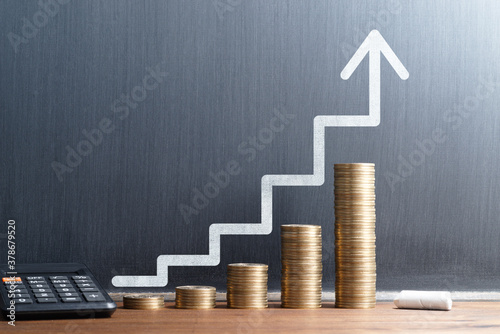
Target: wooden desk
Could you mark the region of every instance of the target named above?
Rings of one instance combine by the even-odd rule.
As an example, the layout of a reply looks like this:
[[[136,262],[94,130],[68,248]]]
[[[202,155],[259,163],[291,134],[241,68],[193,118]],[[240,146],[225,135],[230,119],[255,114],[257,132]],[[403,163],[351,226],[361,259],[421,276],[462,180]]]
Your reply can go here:
[[[404,332],[411,330],[424,333],[442,332],[455,333],[500,333],[500,302],[456,302],[451,311],[427,311],[395,309],[392,303],[379,303],[375,309],[365,310],[334,309],[333,303],[323,303],[323,308],[315,310],[297,310],[280,308],[279,303],[271,303],[270,308],[263,310],[243,310],[227,309],[224,303],[219,303],[215,310],[180,310],[173,308],[173,303],[167,303],[167,307],[156,311],[129,310],[122,307],[122,303],[118,303],[119,307],[111,318],[97,319],[67,320],[16,321],[16,327],[7,326],[7,322],[0,322],[0,333],[71,333],[75,334],[92,333],[201,333],[320,333],[333,332],[337,333]]]

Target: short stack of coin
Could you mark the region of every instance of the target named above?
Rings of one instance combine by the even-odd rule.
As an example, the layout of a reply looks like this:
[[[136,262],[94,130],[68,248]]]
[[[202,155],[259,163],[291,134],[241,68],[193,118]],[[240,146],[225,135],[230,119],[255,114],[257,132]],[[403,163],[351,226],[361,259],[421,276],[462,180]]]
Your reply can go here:
[[[268,307],[267,291],[268,275],[268,265],[264,264],[246,263],[234,263],[227,266],[227,304],[229,308],[243,308],[247,309],[262,308]]]
[[[357,163],[353,164],[338,164],[334,165],[335,191],[335,250],[336,278],[335,285],[336,307],[347,308],[374,308],[376,301],[376,265],[375,242],[375,223],[376,219],[375,206],[375,166],[371,163]]]
[[[281,294],[282,307],[289,308],[321,308],[322,284],[322,243],[321,226],[317,225],[281,225],[281,261],[282,265]]]
[[[123,304],[124,308],[130,309],[151,310],[158,309],[164,307],[164,296],[160,295],[125,295],[123,298]]]
[[[176,308],[189,309],[207,309],[214,308],[216,303],[216,291],[215,287],[207,286],[180,286],[176,287],[175,306]]]

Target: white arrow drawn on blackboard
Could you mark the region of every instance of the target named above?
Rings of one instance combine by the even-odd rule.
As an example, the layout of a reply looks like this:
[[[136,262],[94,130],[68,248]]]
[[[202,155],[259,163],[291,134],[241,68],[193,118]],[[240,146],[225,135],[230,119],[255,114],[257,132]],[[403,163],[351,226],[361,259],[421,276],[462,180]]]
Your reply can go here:
[[[314,118],[313,149],[313,175],[264,175],[261,180],[261,223],[212,224],[209,229],[209,254],[193,255],[160,255],[157,259],[157,275],[151,276],[142,275],[134,276],[114,276],[111,283],[117,287],[162,287],[168,285],[168,268],[172,266],[217,266],[220,262],[220,235],[266,235],[272,233],[273,221],[273,186],[320,186],[324,184],[325,172],[325,127],[377,127],[380,123],[380,54],[383,54],[401,79],[405,80],[409,78],[409,73],[382,36],[377,30],[372,30],[360,46],[341,73],[341,79],[348,80],[363,59],[369,52],[369,115],[319,115]]]

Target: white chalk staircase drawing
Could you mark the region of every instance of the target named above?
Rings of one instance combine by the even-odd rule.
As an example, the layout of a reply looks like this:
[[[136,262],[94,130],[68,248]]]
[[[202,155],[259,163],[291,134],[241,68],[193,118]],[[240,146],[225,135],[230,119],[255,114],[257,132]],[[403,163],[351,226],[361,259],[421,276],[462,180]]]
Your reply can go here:
[[[215,266],[220,263],[221,235],[267,235],[272,232],[273,222],[273,187],[282,186],[320,186],[324,184],[325,174],[325,127],[377,127],[380,123],[380,54],[382,53],[402,80],[408,79],[409,73],[382,36],[377,30],[372,30],[349,61],[341,73],[341,79],[348,80],[366,55],[369,54],[369,115],[319,115],[314,118],[313,145],[313,175],[264,175],[261,180],[261,223],[240,223],[212,224],[209,228],[209,254],[183,255],[159,255],[157,259],[157,275],[117,276],[113,277],[112,284],[116,287],[165,287],[168,283],[168,268],[174,266]]]

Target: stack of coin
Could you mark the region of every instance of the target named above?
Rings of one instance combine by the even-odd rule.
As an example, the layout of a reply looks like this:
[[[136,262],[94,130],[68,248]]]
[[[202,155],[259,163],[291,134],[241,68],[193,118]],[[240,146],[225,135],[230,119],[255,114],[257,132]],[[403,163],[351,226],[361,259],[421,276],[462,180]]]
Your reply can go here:
[[[370,163],[358,163],[354,164],[338,164],[334,165],[335,191],[335,251],[336,277],[335,286],[336,306],[343,308],[374,308],[376,301],[376,266],[375,243],[375,223],[376,219],[375,206],[375,165]]]
[[[322,282],[322,245],[321,226],[317,225],[281,225],[281,260],[282,266],[281,295],[282,307],[291,308],[317,308],[321,307]]]
[[[207,286],[181,286],[176,287],[175,308],[192,309],[209,309],[215,307],[216,299],[216,291],[215,287]]]
[[[124,308],[131,309],[151,310],[158,309],[164,307],[164,296],[160,295],[125,295],[123,298],[123,304]]]
[[[267,291],[268,275],[268,265],[264,264],[243,263],[228,264],[227,271],[227,304],[229,308],[246,308],[244,309],[264,308],[268,307]]]

